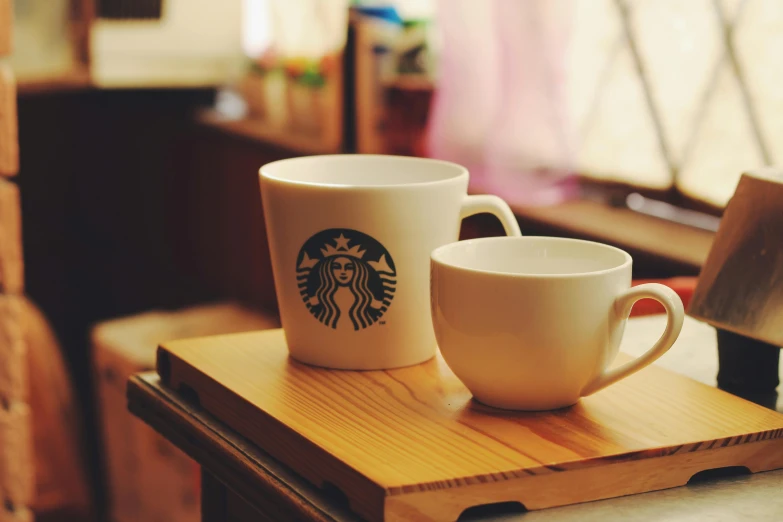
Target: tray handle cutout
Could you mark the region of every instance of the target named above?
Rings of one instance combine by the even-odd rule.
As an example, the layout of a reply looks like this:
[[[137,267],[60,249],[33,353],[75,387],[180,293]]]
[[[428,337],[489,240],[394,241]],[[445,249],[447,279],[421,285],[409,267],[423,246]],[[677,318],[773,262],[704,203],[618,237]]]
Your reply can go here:
[[[727,467],[712,468],[697,472],[688,480],[687,485],[701,484],[702,483],[732,477],[742,476],[751,474],[751,470],[745,466],[725,466]]]
[[[347,494],[335,484],[328,481],[324,481],[320,488],[323,493],[328,499],[330,503],[338,507],[346,510],[350,510],[350,500]]]
[[[193,407],[201,409],[200,398],[197,392],[190,386],[184,383],[179,383],[177,389],[177,393],[186,401]]]
[[[482,520],[488,517],[493,517],[519,515],[526,513],[528,510],[520,501],[506,501],[504,502],[489,503],[470,507],[464,510],[458,518],[458,522],[466,522]]]

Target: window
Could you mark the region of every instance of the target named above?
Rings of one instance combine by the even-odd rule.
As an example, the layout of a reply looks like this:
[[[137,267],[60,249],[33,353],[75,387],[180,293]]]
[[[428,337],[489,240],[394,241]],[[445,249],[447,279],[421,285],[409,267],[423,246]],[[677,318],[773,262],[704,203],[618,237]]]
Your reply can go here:
[[[393,32],[377,20],[368,22],[378,39],[371,47],[374,58],[355,63],[357,78],[384,74],[384,81],[363,82],[377,91],[396,85],[388,76],[403,76],[401,64],[389,67],[387,47],[403,57],[406,41],[427,42],[412,49],[426,48],[437,81],[428,115],[414,120],[427,130],[426,147],[390,146],[393,117],[417,110],[409,95],[393,107],[376,108],[394,103],[390,93],[375,92],[352,101],[370,122],[359,126],[358,152],[394,152],[414,150],[467,165],[476,183],[513,201],[537,189],[547,190],[549,181],[574,172],[590,179],[683,195],[719,208],[727,203],[743,171],[783,162],[783,5],[780,0],[410,0],[391,1],[353,0],[350,5],[397,5],[401,24],[424,21],[421,32],[397,31],[397,41],[385,41]],[[315,10],[313,1],[245,0],[250,4],[259,3]],[[409,92],[430,91],[425,74],[422,81],[404,83]],[[408,141],[422,134],[405,127]],[[569,193],[570,185],[563,183],[563,194]],[[258,29],[255,38],[269,31]],[[387,135],[371,140],[373,133]],[[554,201],[546,195],[537,201]]]
[[[783,3],[776,0],[578,0],[575,4],[575,23],[572,38],[570,100],[580,144],[577,162],[579,171],[590,177],[665,190],[673,185],[685,194],[721,207],[728,201],[743,170],[783,161],[783,39]]]

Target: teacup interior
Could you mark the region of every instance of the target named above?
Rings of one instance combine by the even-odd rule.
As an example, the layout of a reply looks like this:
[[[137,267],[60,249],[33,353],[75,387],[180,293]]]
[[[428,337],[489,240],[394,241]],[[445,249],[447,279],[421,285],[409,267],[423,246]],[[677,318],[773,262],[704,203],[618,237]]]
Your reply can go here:
[[[631,262],[630,256],[623,251],[607,245],[586,241],[561,238],[535,237],[494,237],[462,241],[441,247],[433,252],[433,259],[438,262],[464,269],[505,274],[538,276],[577,275],[600,272],[620,267]]]
[[[351,154],[341,155],[311,156],[282,160],[268,164],[261,168],[262,175],[268,178],[280,181],[295,183],[335,186],[366,187],[419,184],[445,181],[463,176],[467,177],[467,169],[454,163],[431,159],[396,156]]]

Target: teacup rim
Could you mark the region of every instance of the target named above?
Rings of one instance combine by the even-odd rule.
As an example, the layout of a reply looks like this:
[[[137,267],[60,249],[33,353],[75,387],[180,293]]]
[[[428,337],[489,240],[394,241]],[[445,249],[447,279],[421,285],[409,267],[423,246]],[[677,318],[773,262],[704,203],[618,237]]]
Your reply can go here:
[[[258,175],[263,180],[293,186],[319,188],[326,188],[340,190],[387,190],[391,188],[399,189],[425,187],[451,183],[469,178],[469,170],[463,165],[450,161],[426,157],[417,157],[388,154],[320,154],[292,157],[266,163],[259,168]],[[346,184],[296,180],[269,173],[269,169],[288,163],[303,163],[324,158],[328,160],[345,159],[349,160],[360,159],[379,159],[383,161],[398,161],[402,163],[428,163],[432,165],[440,165],[454,168],[455,172],[454,176],[443,179],[416,182],[377,184]]]
[[[549,236],[496,236],[470,239],[459,241],[440,246],[432,251],[430,256],[431,262],[455,270],[494,277],[526,279],[571,279],[601,276],[631,267],[633,260],[632,256],[624,250],[602,242],[579,239]],[[535,241],[540,241],[563,242],[593,245],[617,252],[623,256],[624,260],[622,264],[606,269],[570,273],[554,274],[542,274],[501,271],[461,266],[441,259],[445,252],[455,248],[467,246],[464,244],[475,244],[505,241]]]

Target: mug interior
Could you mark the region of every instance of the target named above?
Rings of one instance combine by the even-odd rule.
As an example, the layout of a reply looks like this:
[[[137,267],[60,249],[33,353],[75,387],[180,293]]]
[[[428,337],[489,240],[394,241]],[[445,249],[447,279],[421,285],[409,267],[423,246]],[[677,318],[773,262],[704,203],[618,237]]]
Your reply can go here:
[[[537,237],[493,237],[461,241],[443,246],[435,250],[432,254],[433,261],[465,270],[521,276],[572,276],[594,274],[620,268],[631,263],[630,255],[619,249],[604,244],[587,241],[563,238]]]
[[[437,183],[468,176],[467,169],[457,164],[434,159],[384,155],[371,155],[347,154],[337,155],[311,156],[281,160],[264,165],[260,170],[262,177],[276,181],[311,185],[357,187],[381,187]]]

